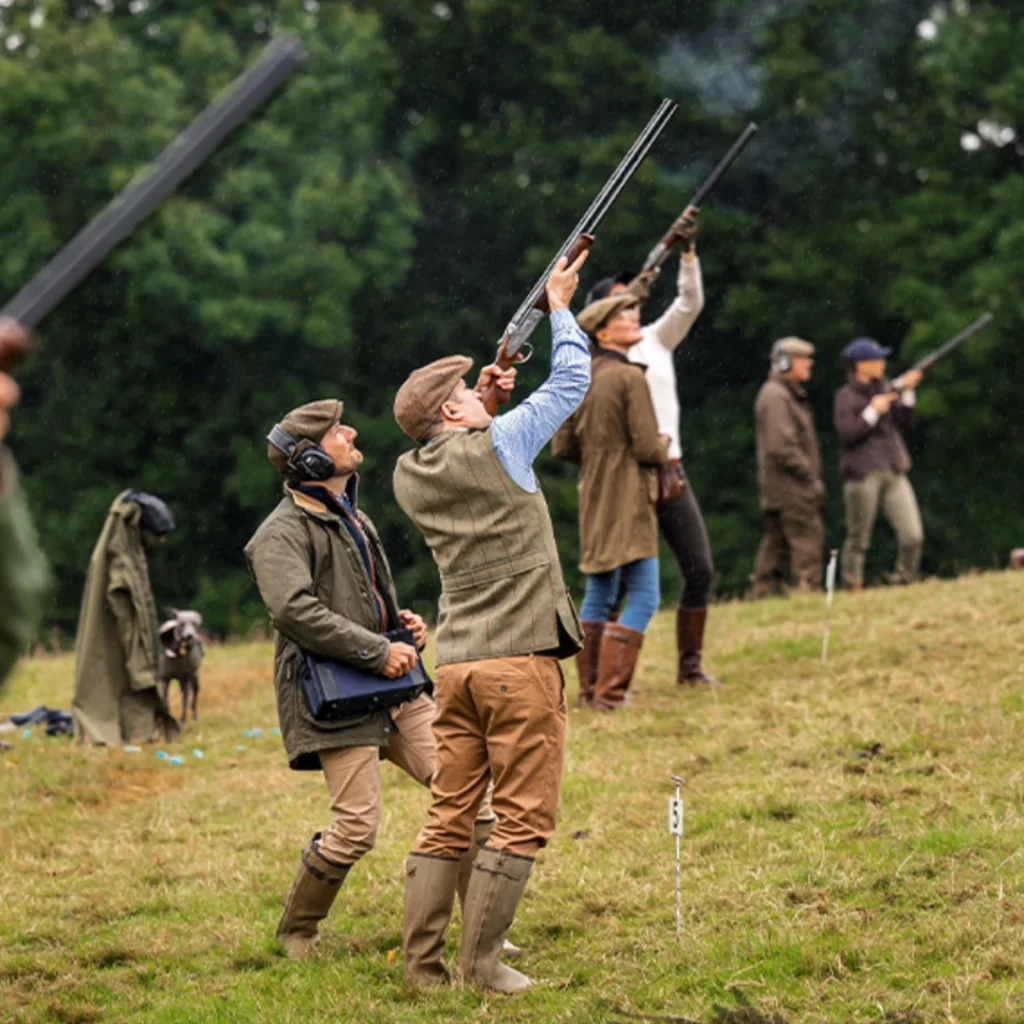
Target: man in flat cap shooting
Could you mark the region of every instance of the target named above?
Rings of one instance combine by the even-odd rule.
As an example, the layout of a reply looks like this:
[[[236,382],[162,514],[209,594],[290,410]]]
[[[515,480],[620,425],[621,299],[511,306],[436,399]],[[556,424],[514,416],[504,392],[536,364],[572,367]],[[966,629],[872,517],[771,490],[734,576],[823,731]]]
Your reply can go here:
[[[342,422],[343,403],[332,399],[309,403],[290,412],[269,436],[268,459],[285,480],[285,495],[246,546],[245,555],[275,628],[275,687],[280,727],[291,769],[323,771],[334,817],[330,824],[312,837],[303,852],[276,934],[291,958],[300,959],[314,951],[319,929],[352,866],[373,848],[381,817],[381,759],[389,760],[423,785],[429,785],[435,767],[435,743],[431,728],[436,706],[426,693],[394,706],[327,720],[314,719],[300,679],[304,651],[370,675],[395,679],[411,671],[426,640],[427,628],[420,616],[399,608],[389,564],[373,523],[358,505],[358,470],[363,460],[355,429]],[[384,633],[405,627],[412,632],[414,644],[389,639]]]
[[[915,424],[916,389],[922,378],[921,370],[912,369],[901,377],[901,388],[898,392],[885,377],[886,360],[893,350],[869,338],[859,338],[847,345],[842,354],[847,370],[847,382],[835,393],[834,422],[841,443],[840,472],[843,481],[846,522],[846,536],[842,551],[842,579],[846,588],[856,591],[862,587],[865,561],[879,505],[897,536],[898,545],[897,566],[887,579],[895,583],[911,583],[917,578],[923,543],[923,527],[914,491],[907,475],[912,463],[901,432]]]
[[[439,710],[434,725],[438,749],[429,818],[407,860],[403,938],[407,981],[413,985],[441,984],[451,977],[443,961],[445,934],[453,904],[460,858],[470,845],[474,816],[491,778],[498,824],[477,855],[465,898],[460,973],[463,979],[508,994],[526,989],[530,979],[500,962],[502,947],[537,854],[553,835],[563,767],[566,719],[564,681],[559,661],[581,649],[580,624],[564,583],[548,509],[531,467],[538,453],[585,397],[591,377],[587,341],[568,309],[585,255],[569,267],[562,259],[546,284],[554,339],[551,375],[537,391],[507,414],[492,418],[478,393],[464,383],[473,361],[453,355],[415,371],[399,389],[393,408],[400,428],[420,446],[400,457],[394,475],[395,497],[426,538],[441,575],[435,692]],[[478,389],[493,383],[507,393],[512,377],[488,366],[481,375]]]
[[[813,344],[793,336],[775,341],[771,351],[771,372],[756,398],[755,407],[757,466],[764,531],[755,563],[752,596],[756,598],[785,593],[791,576],[799,592],[820,589],[825,529],[822,514],[825,495],[819,445],[805,384],[811,379],[815,350]]]

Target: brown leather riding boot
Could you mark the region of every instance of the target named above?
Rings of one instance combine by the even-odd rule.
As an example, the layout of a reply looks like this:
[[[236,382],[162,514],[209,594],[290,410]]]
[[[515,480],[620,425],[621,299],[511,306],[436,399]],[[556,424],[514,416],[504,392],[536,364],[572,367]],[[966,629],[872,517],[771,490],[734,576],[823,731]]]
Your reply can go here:
[[[707,614],[707,608],[694,609],[681,607],[677,609],[677,629],[678,665],[677,684],[682,685],[719,685],[719,681],[705,673],[702,668],[702,656],[703,638]]]
[[[592,706],[596,685],[601,639],[606,623],[598,621],[582,621],[584,640],[584,647],[576,656],[576,663],[579,680],[578,708],[588,708]]]
[[[620,708],[623,704],[634,673],[645,634],[611,622],[605,627],[601,639],[596,688],[593,700],[593,707],[607,711]]]

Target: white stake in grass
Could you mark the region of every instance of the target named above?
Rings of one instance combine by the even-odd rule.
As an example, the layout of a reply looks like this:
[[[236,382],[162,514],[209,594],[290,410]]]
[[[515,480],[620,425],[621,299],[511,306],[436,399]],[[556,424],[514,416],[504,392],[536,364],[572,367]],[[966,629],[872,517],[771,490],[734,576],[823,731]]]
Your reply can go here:
[[[836,581],[837,569],[838,550],[832,548],[826,574],[826,609],[821,659],[822,663],[827,663],[830,633],[830,620]]]
[[[684,807],[680,789],[685,783],[685,779],[679,776],[671,775],[671,779],[675,786],[675,796],[669,799],[669,833],[675,837],[675,880],[676,926],[677,937],[681,942],[682,934],[681,893],[681,843],[684,827]]]

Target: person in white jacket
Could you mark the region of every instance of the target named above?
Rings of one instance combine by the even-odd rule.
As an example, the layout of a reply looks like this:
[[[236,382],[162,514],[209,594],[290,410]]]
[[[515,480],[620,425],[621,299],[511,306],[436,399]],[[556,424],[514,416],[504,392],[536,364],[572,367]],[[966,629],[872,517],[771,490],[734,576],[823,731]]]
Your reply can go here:
[[[659,527],[675,557],[684,581],[677,613],[678,681],[680,685],[714,685],[718,681],[704,672],[702,664],[703,639],[714,569],[707,530],[696,498],[684,472],[680,437],[680,410],[674,361],[675,350],[689,333],[703,307],[704,298],[701,269],[694,245],[698,211],[690,206],[672,228],[682,240],[676,296],[669,308],[656,320],[642,327],[642,340],[629,350],[629,360],[646,366],[646,376],[660,433],[668,439],[669,464],[658,504]],[[647,296],[649,282],[623,275],[598,282],[587,295],[587,304],[629,290]]]

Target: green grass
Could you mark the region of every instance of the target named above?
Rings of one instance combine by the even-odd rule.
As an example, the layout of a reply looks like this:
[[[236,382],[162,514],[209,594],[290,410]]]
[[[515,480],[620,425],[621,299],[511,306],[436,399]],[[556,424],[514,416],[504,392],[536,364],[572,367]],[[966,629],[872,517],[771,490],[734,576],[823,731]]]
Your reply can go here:
[[[610,716],[573,711],[558,836],[539,861],[512,934],[525,947],[524,970],[543,983],[521,998],[488,997],[465,987],[419,995],[404,991],[400,967],[401,863],[427,810],[428,794],[388,765],[379,847],[352,873],[325,928],[319,956],[301,965],[283,960],[271,937],[302,843],[329,819],[322,777],[288,772],[275,736],[269,644],[215,648],[205,665],[200,723],[169,751],[187,755],[180,768],[158,761],[151,746],[139,755],[8,733],[15,750],[0,757],[0,1019],[19,1021],[308,1021],[367,1022],[690,1020],[718,1024],[859,1021],[1017,1022],[1024,1019],[1024,774],[1020,754],[1024,710],[1023,572],[837,597],[830,665],[818,663],[823,605],[818,597],[719,606],[709,621],[709,666],[729,684],[714,693],[677,692],[672,679],[671,617],[658,617],[643,653],[631,710]],[[72,660],[39,658],[23,665],[0,710],[70,704]],[[683,863],[684,938],[674,936],[673,849],[666,825],[671,771],[688,778]],[[242,737],[254,725],[265,731],[261,740]]]

